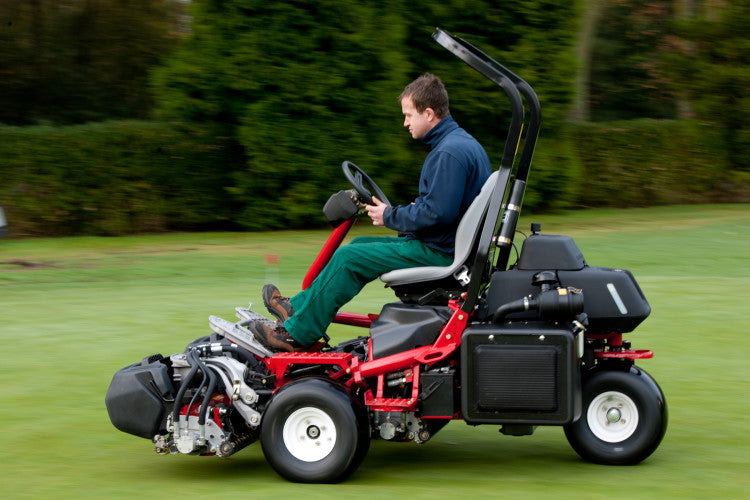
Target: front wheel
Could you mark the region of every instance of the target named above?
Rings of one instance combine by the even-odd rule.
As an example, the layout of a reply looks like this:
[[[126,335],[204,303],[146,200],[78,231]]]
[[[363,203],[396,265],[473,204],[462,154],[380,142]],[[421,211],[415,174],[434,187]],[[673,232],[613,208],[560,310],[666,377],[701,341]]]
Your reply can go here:
[[[667,408],[664,396],[657,383],[647,373],[636,366],[632,366],[629,371],[604,370],[595,374],[585,381],[583,387],[583,411],[579,420],[566,426],[564,430],[569,443],[582,458],[597,463],[611,465],[629,465],[638,463],[648,457],[659,445],[665,433],[667,425]]]
[[[357,468],[363,459],[369,447],[369,431],[365,412],[343,388],[321,379],[303,379],[281,389],[272,399],[264,415],[261,430],[261,444],[267,460],[280,475],[291,481],[329,483],[341,481]]]

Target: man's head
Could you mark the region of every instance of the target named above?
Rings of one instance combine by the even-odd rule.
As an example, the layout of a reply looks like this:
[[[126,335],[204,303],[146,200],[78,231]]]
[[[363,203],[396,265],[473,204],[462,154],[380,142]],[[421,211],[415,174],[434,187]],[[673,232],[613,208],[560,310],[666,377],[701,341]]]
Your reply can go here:
[[[404,126],[409,128],[410,133],[414,139],[421,139],[443,118],[449,114],[449,101],[447,92],[440,79],[432,74],[427,73],[419,77],[406,87],[399,97],[405,119]]]

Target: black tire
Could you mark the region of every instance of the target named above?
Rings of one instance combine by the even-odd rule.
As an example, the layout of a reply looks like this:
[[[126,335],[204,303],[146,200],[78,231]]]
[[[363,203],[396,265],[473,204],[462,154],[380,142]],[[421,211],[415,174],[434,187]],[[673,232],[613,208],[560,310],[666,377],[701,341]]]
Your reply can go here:
[[[632,366],[629,371],[618,371],[606,370],[596,373],[583,383],[583,408],[581,417],[575,422],[566,426],[564,430],[569,443],[582,458],[595,463],[610,465],[630,465],[638,463],[650,456],[660,443],[666,431],[668,416],[666,401],[662,392],[658,385],[647,373],[636,366]]]
[[[310,378],[294,382],[282,388],[272,399],[263,416],[261,427],[261,444],[266,458],[271,465],[282,477],[295,482],[322,483],[332,483],[341,481],[350,475],[361,463],[369,448],[369,427],[365,411],[358,402],[353,400],[345,389],[326,380]]]

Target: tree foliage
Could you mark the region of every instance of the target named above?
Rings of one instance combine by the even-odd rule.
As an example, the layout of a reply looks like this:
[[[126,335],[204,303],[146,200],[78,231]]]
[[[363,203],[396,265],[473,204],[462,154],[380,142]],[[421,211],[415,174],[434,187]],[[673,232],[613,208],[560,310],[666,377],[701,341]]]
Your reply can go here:
[[[639,119],[614,122],[599,122],[579,123],[574,126],[576,140],[572,142],[583,164],[579,181],[578,205],[586,207],[625,207],[704,202],[720,202],[747,201],[750,190],[727,186],[726,158],[722,153],[723,143],[720,130],[707,128],[698,120],[667,120]]]
[[[11,0],[0,3],[0,122],[19,125],[48,124],[52,126],[0,127],[0,157],[4,158],[0,200],[14,227],[28,234],[118,234],[148,230],[219,228],[256,229],[323,225],[320,208],[332,191],[348,188],[339,166],[345,158],[369,171],[396,204],[412,201],[426,148],[404,131],[397,96],[409,81],[426,71],[439,75],[447,85],[453,117],[485,146],[495,166],[499,164],[509,120],[508,102],[502,91],[429,38],[436,25],[466,39],[526,79],[538,93],[542,104],[542,129],[523,206],[531,210],[578,206],[715,201],[719,192],[727,199],[746,200],[750,194],[750,100],[748,96],[750,49],[744,23],[750,13],[750,0],[309,0]],[[628,122],[586,124],[565,122],[577,91],[579,119],[622,119]],[[585,61],[577,60],[573,45],[581,24],[597,35],[578,47]],[[155,121],[96,122],[105,119],[149,117]],[[643,117],[672,118],[676,116],[698,120],[631,120]]]
[[[675,23],[675,37],[673,41],[673,49],[666,57],[676,87],[684,92],[697,116],[723,132],[731,166],[734,170],[750,172],[750,38],[748,34],[747,21],[750,17],[750,0],[727,0],[723,2],[702,2],[695,16]]]
[[[589,89],[589,107],[592,121],[603,121],[645,118],[675,118],[676,102],[674,90],[666,76],[662,61],[663,56],[669,49],[670,22],[674,17],[673,0],[593,0],[601,2],[590,61]]]
[[[228,189],[238,205],[245,205],[238,220],[247,228],[279,227],[320,222],[320,214],[309,207],[321,206],[334,187],[345,188],[339,166],[346,158],[360,165],[381,182],[397,204],[412,200],[424,151],[401,130],[402,119],[396,98],[407,83],[423,72],[433,72],[443,79],[451,97],[451,110],[457,120],[484,144],[494,162],[498,164],[508,124],[508,105],[501,91],[429,39],[435,25],[464,36],[527,78],[545,101],[551,130],[560,121],[572,92],[572,68],[570,50],[574,34],[575,10],[568,1],[503,2],[476,0],[441,2],[384,0],[325,0],[319,1],[197,0],[193,2],[193,33],[156,76],[161,117],[186,122],[210,122],[218,124],[245,150],[245,165],[234,173],[235,183]]]
[[[23,125],[39,123],[77,123],[117,118],[143,118],[148,116],[152,103],[148,85],[149,72],[173,46],[176,40],[175,31],[179,4],[172,0],[4,0],[0,5],[0,123]]]

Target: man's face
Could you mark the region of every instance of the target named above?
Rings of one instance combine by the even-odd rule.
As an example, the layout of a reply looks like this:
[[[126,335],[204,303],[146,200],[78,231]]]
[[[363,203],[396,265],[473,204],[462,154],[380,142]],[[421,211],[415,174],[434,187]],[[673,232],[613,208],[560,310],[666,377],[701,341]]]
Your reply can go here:
[[[404,116],[404,127],[407,127],[413,139],[422,139],[431,129],[435,124],[433,122],[434,112],[429,108],[425,109],[422,113],[418,112],[411,97],[407,96],[401,100],[402,112]]]

